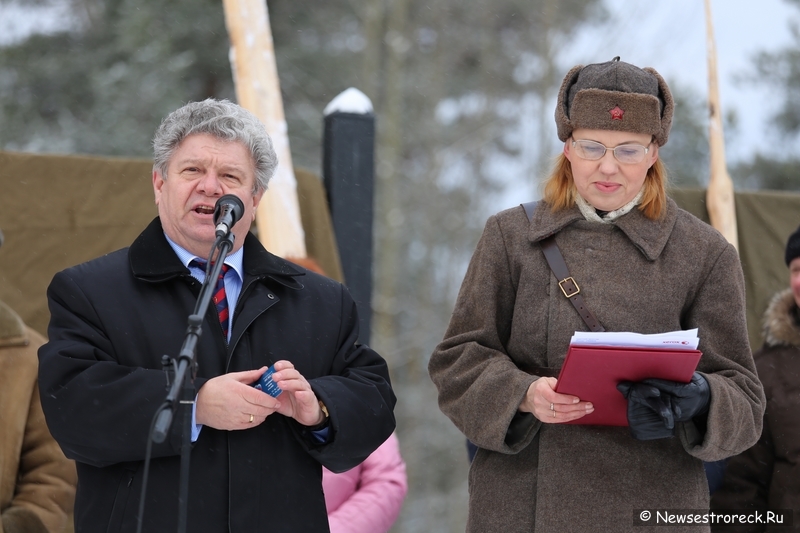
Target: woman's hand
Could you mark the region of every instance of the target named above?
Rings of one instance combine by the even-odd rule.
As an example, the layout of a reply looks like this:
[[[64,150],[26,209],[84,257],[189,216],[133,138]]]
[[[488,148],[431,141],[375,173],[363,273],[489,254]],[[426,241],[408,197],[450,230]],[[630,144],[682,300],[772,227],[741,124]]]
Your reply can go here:
[[[533,382],[530,386],[519,408],[520,412],[530,412],[538,419],[544,423],[562,423],[578,419],[594,411],[593,405],[589,402],[580,401],[576,396],[557,393],[554,389],[558,379],[550,377],[542,377]]]

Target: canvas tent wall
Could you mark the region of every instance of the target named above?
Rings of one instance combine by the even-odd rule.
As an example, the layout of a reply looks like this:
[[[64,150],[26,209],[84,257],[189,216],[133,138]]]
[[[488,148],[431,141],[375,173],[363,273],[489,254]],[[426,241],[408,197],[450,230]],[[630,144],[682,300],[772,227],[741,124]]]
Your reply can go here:
[[[6,243],[0,251],[0,298],[17,310],[25,321],[44,334],[48,320],[45,291],[53,275],[64,268],[129,245],[156,213],[151,184],[151,162],[147,160],[91,157],[36,155],[0,151],[0,227],[6,235]],[[753,349],[761,345],[761,316],[771,296],[788,285],[788,273],[783,261],[784,244],[788,236],[800,223],[800,194],[771,192],[742,192],[735,195],[739,237],[739,248],[746,279],[749,333]],[[305,229],[308,254],[317,260],[329,275],[340,280],[342,276],[323,188],[320,180],[309,172],[296,169],[302,221]],[[671,190],[671,196],[684,208],[706,221],[705,190]]]
[[[747,314],[748,330],[751,346],[755,350],[762,345],[762,318],[769,301],[776,292],[788,287],[788,270],[784,262],[785,243],[789,236],[800,224],[800,194],[774,191],[738,192],[734,195],[738,233],[739,253],[745,277],[747,296]],[[709,219],[705,201],[706,191],[699,189],[670,190],[671,195],[681,207],[708,223]]]
[[[46,301],[46,288],[55,273],[65,268],[129,245],[157,213],[152,188],[152,160],[138,159],[40,155],[0,151],[0,226],[6,238],[0,253],[0,298],[17,311],[31,327],[45,334],[49,317]],[[307,252],[330,277],[342,281],[342,272],[324,191],[320,178],[307,171],[295,168]]]

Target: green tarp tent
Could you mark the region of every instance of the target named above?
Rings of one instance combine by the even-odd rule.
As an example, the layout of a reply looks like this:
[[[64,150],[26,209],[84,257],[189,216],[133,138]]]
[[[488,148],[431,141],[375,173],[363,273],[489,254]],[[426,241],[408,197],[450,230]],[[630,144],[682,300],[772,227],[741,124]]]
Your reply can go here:
[[[46,289],[55,273],[65,268],[129,245],[157,213],[152,188],[152,164],[151,160],[26,154],[0,151],[0,227],[5,235],[5,243],[0,250],[0,299],[9,305],[33,328],[45,335],[49,316],[46,300]],[[296,169],[301,214],[308,255],[314,258],[329,276],[342,281],[342,272],[323,186],[319,178],[307,171]]]

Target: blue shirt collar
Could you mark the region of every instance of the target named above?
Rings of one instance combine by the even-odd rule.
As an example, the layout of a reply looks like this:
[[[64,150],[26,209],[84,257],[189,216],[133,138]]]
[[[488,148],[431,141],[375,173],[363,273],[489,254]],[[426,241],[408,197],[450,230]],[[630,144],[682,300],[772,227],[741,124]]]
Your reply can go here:
[[[204,263],[206,262],[207,258],[197,256],[188,251],[176,243],[164,232],[165,238],[176,254],[183,265],[189,268],[189,264],[192,260],[196,259]],[[243,246],[235,252],[226,256],[224,263],[230,266],[232,270],[236,272],[240,280],[243,280],[244,275],[243,270]]]

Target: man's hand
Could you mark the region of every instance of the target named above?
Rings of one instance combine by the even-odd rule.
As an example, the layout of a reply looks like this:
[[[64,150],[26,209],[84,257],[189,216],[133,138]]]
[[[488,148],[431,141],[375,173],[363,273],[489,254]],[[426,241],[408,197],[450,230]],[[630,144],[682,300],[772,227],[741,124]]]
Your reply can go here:
[[[238,430],[251,428],[262,423],[266,418],[281,407],[280,401],[251,386],[267,369],[266,366],[256,370],[230,373],[215,377],[206,382],[199,390],[197,398],[195,421],[199,424],[221,430]]]
[[[558,379],[550,377],[541,377],[531,384],[524,399],[519,408],[520,412],[530,412],[543,423],[562,423],[580,418],[594,411],[593,405],[589,402],[582,401],[576,396],[557,393],[555,389]]]
[[[307,381],[294,367],[290,361],[281,360],[274,364],[275,372],[272,376],[273,381],[284,391],[277,398],[280,402],[280,406],[277,410],[280,414],[294,419],[299,423],[306,426],[315,426],[324,422],[325,416],[319,405],[318,399]]]

